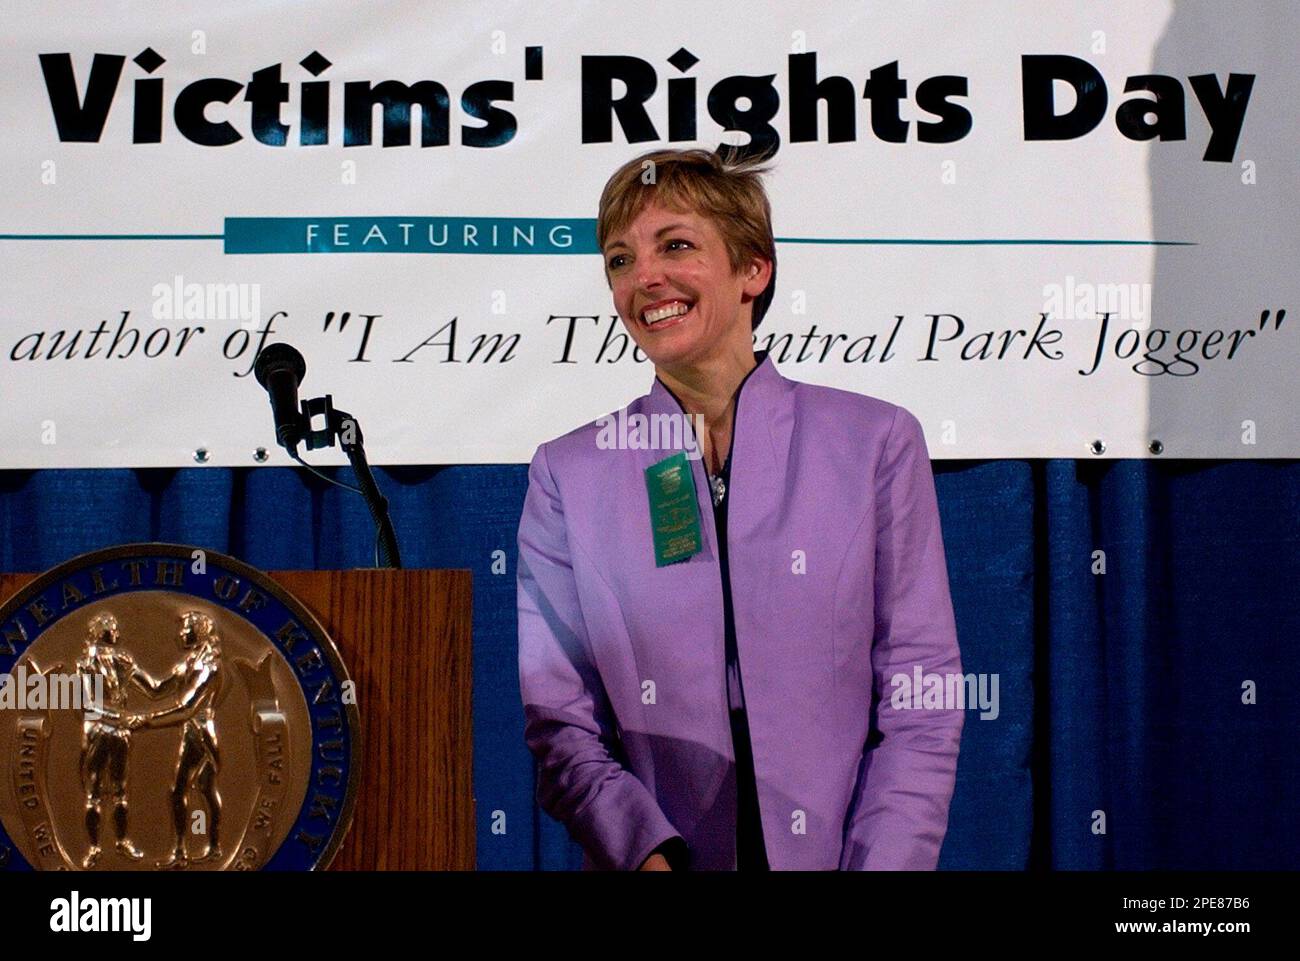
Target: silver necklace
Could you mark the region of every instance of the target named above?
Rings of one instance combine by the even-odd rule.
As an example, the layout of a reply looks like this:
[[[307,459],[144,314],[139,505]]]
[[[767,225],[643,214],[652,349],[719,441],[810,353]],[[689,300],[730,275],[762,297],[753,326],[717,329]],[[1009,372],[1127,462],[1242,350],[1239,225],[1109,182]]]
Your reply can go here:
[[[719,506],[726,494],[726,485],[722,476],[718,475],[709,474],[713,507]]]

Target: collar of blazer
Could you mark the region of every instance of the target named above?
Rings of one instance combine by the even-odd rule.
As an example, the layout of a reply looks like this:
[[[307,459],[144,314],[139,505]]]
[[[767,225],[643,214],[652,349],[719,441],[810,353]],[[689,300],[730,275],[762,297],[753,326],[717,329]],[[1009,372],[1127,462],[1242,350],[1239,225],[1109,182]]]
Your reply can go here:
[[[785,469],[775,452],[788,448],[789,432],[792,423],[793,389],[796,384],[780,374],[767,351],[757,351],[755,355],[757,363],[737,389],[735,400],[736,405],[732,437],[730,476],[728,496],[733,508],[775,506],[780,492],[780,481]],[[657,375],[650,392],[641,399],[641,413],[685,416],[684,406]],[[708,503],[707,475],[702,458],[696,458],[694,471],[698,490],[705,492],[704,501]],[[788,445],[784,449],[776,440],[783,434]]]

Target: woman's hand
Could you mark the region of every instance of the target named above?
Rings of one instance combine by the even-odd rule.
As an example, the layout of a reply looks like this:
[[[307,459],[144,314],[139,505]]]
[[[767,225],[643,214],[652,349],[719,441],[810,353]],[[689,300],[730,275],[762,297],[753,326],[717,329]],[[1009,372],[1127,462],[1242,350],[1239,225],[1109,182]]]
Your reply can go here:
[[[641,871],[670,871],[672,870],[666,858],[662,854],[656,853],[652,853],[646,860],[638,870]]]

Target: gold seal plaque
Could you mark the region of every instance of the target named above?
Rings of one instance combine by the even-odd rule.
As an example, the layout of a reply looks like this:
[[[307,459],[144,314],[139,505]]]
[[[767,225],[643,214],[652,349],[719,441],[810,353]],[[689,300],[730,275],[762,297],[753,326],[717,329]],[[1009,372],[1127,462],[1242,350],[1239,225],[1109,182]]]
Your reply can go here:
[[[353,687],[332,640],[308,610],[268,577],[240,561],[206,549],[166,544],[134,544],[82,555],[45,573],[0,606],[0,868],[56,870],[307,870],[327,867],[350,824],[359,767],[353,754],[361,742]]]

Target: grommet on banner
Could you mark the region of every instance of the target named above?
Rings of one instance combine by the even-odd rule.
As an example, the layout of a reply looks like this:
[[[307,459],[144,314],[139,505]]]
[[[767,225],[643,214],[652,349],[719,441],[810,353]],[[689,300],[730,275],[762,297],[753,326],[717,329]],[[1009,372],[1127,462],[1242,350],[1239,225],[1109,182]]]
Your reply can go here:
[[[254,460],[260,463],[265,462],[269,456],[266,448],[260,446],[255,449],[254,455],[253,453]]]
[[[1163,443],[1158,439],[1153,439],[1149,444],[1149,449],[1152,454],[1159,455],[1163,453],[1164,447]]]
[[[198,463],[206,463],[209,458],[209,454],[207,448],[199,448],[194,451],[193,458]]]
[[[1099,455],[1105,452],[1106,446],[1104,442],[1100,439],[1096,439],[1089,444],[1089,448],[1094,455]]]

